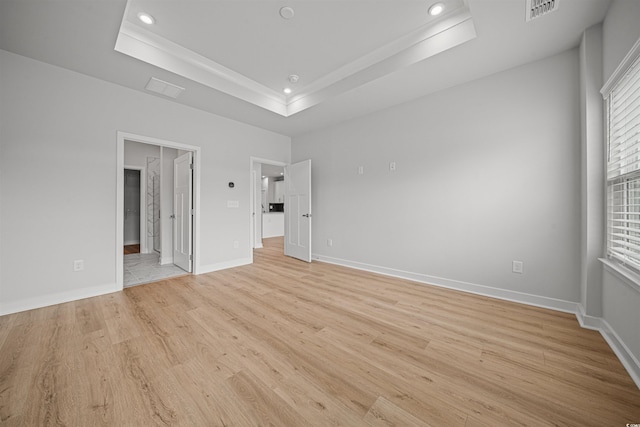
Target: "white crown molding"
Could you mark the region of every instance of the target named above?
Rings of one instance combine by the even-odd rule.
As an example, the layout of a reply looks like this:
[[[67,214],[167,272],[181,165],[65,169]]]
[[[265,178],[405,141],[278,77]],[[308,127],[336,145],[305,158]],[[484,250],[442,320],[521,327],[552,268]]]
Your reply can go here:
[[[449,14],[440,21],[424,25],[412,32],[355,60],[348,64],[306,85],[292,98],[288,105],[289,116],[319,103],[326,99],[357,87],[433,56],[470,40],[476,37],[475,27],[467,8],[463,8]]]
[[[123,20],[116,42],[115,50],[202,84],[259,106],[279,114],[286,116],[286,98],[274,91],[240,74],[185,48],[135,25]]]
[[[285,117],[292,115],[318,104],[329,98],[354,89],[367,83],[428,58],[477,37],[469,10],[466,6],[451,12],[437,21],[426,24],[406,35],[397,39],[302,87],[296,96],[288,97],[214,61],[162,37],[146,29],[127,21],[129,6],[128,1],[115,46],[115,50],[263,108]]]

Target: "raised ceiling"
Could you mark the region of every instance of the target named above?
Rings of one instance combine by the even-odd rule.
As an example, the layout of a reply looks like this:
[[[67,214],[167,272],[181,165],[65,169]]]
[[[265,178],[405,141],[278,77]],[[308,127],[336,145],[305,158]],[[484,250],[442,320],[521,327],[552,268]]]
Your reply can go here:
[[[428,7],[436,3],[423,0],[329,1],[288,0],[285,4],[281,0],[188,2],[182,1],[128,0],[115,48],[121,52],[286,117],[316,105],[329,98],[354,89],[371,81],[473,39],[475,32],[469,11],[461,0],[436,0],[445,10],[439,16],[430,16]],[[153,25],[145,24],[138,18],[142,14],[153,17]],[[294,83],[287,78],[294,74],[299,80]],[[282,17],[283,4],[288,10],[288,16]]]
[[[576,47],[584,30],[603,20],[610,0],[558,0],[558,10],[528,23],[525,18],[525,0],[455,0],[440,20],[432,20],[425,11],[436,1],[399,0],[298,0],[294,1],[198,0],[54,0],[0,0],[0,48],[146,93],[145,86],[153,77],[186,89],[175,101],[157,93],[152,95],[287,135],[294,136],[335,124]],[[173,46],[164,53],[187,55],[179,62],[170,57],[137,59],[114,49],[127,28],[148,41]],[[454,35],[451,18],[473,27],[475,35],[447,41],[445,35]],[[135,21],[136,8],[144,9],[157,19],[151,30]],[[299,74],[300,80],[288,98],[281,92],[290,73]],[[295,11],[294,19],[285,21],[277,13],[282,6],[291,6]],[[193,58],[201,58],[210,71],[194,75]],[[406,40],[422,33],[431,35],[407,47]],[[290,101],[305,100],[296,107]]]

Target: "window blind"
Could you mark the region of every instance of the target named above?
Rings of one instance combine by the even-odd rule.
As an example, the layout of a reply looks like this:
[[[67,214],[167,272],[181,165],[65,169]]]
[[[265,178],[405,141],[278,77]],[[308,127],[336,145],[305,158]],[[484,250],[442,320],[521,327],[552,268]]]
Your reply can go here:
[[[640,271],[640,57],[638,57],[612,88],[605,100],[606,104],[606,119],[608,147],[607,166],[607,255]]]

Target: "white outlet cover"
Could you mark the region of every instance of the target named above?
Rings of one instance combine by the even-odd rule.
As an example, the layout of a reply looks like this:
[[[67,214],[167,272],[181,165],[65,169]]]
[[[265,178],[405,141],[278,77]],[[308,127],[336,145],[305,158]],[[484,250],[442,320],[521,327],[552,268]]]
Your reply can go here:
[[[523,272],[523,264],[525,264],[521,261],[514,260],[512,263],[512,272],[522,274]]]

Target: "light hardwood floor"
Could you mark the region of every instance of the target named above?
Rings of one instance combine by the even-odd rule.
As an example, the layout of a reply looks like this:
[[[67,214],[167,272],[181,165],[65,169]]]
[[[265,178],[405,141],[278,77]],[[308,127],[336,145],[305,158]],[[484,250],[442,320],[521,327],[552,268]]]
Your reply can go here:
[[[506,302],[319,263],[307,264],[282,256],[282,239],[271,239],[255,255],[255,264],[199,276],[186,276],[131,288],[122,292],[0,317],[0,426],[66,425],[71,426],[136,426],[159,425],[211,426],[390,426],[496,426],[519,425],[619,426],[640,422],[640,392],[598,332],[581,329],[573,315]]]

